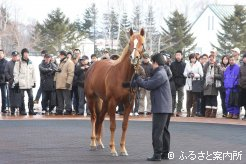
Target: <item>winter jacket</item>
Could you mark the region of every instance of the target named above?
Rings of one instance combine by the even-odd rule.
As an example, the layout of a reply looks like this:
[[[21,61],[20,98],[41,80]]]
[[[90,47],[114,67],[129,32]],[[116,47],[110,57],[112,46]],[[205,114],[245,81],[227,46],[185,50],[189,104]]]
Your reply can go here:
[[[172,70],[173,80],[174,82],[176,87],[178,88],[179,87],[183,87],[186,83],[186,78],[183,74],[185,69],[186,63],[181,60],[179,63],[176,59],[176,61],[172,62],[170,66],[171,72]]]
[[[150,90],[151,100],[151,107],[152,113],[172,113],[172,102],[171,91],[168,77],[167,76],[166,72],[163,66],[160,66],[154,70],[153,71],[153,76],[145,80],[139,77],[137,78],[137,82],[139,86],[148,90]]]
[[[246,63],[243,63],[240,67],[239,80],[239,84],[241,88],[246,89]]]
[[[222,64],[219,65],[221,76],[221,88],[219,89],[224,90],[224,73],[227,67],[228,66],[226,66]]]
[[[12,60],[10,61],[6,64],[5,71],[4,69],[6,79],[9,83],[9,88],[11,88],[13,84],[14,80],[13,69],[14,71],[15,62]]]
[[[227,67],[224,73],[224,87],[227,89],[232,88],[236,88],[238,86],[239,82],[239,77],[240,67],[236,64],[232,65],[231,65]]]
[[[5,70],[6,65],[8,61],[4,58],[0,60],[0,86],[2,84],[6,84],[7,79],[6,79],[4,70]]]
[[[75,76],[77,77],[75,83],[77,86],[84,87],[85,76],[87,69],[88,71],[89,65],[86,66],[81,64],[78,64],[75,68]]]
[[[63,58],[60,63],[58,67],[59,70],[61,70],[60,72],[56,72],[55,76],[54,81],[56,81],[56,89],[68,89],[70,90],[72,89],[72,85],[74,74],[74,64],[71,60],[67,58]],[[66,84],[70,84],[70,87],[68,88],[66,86]]]
[[[45,63],[45,61],[42,61],[40,65],[39,64],[40,76],[40,81],[41,79],[40,85],[43,91],[51,91],[55,90],[54,85],[54,78],[56,70],[57,70],[57,66],[53,63]]]
[[[146,77],[150,77],[151,76],[152,68],[152,64],[150,62],[146,63],[142,62],[141,66],[142,66],[145,72]]]
[[[186,78],[187,76],[186,81],[185,88],[187,91],[191,91],[192,89],[192,80],[198,79],[198,80],[203,78],[203,70],[201,65],[200,62],[196,62],[192,67],[190,62],[186,64],[185,69],[183,74]],[[195,74],[194,75],[194,77],[192,78],[188,76],[191,73]]]
[[[206,85],[206,79],[208,68],[211,67],[210,62],[207,62],[204,67],[203,70],[204,70],[204,74],[203,78],[204,86],[203,95],[216,95],[217,97],[218,93],[218,88],[215,87],[215,81],[217,80],[221,80],[222,77],[219,66],[215,63],[213,67],[214,67],[214,73],[213,84],[211,85]]]
[[[20,61],[15,63],[14,70],[14,84],[19,83],[19,88],[22,89],[31,89],[34,85],[35,82],[36,84],[36,76],[34,66],[30,60],[29,59],[27,60],[20,60]]]

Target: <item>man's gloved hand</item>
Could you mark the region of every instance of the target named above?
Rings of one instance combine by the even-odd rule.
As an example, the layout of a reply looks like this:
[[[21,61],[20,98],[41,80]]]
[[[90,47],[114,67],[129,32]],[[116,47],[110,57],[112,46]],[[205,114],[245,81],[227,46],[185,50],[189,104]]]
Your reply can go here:
[[[66,88],[69,89],[71,85],[72,84],[66,83]]]
[[[19,93],[20,92],[19,87],[19,83],[15,83],[14,87],[14,91],[15,93]]]
[[[59,73],[60,71],[61,73],[61,69],[59,68],[55,71]]]
[[[36,87],[36,83],[33,83],[35,84],[31,87],[34,88]]]
[[[137,79],[140,75],[137,73],[135,73],[133,79],[133,80],[137,80]]]
[[[138,86],[137,81],[135,80],[133,80],[130,85],[132,89],[133,88],[137,88]]]

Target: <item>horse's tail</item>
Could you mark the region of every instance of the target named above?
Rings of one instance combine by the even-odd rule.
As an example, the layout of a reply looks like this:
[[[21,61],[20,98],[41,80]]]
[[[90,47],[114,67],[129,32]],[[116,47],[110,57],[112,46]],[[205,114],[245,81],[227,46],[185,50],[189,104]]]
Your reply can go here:
[[[100,113],[102,109],[102,101],[103,103],[102,99],[98,98],[96,101],[95,107],[96,117],[96,123],[95,127],[96,135],[98,134],[98,126],[100,123]]]

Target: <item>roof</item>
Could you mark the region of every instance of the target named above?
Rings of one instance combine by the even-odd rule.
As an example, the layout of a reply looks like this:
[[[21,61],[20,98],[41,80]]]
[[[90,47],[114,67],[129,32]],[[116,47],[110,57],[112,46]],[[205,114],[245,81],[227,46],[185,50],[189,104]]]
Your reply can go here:
[[[217,15],[218,18],[222,20],[224,17],[229,17],[227,16],[233,15],[234,11],[234,5],[217,5],[211,4],[213,5],[208,5],[209,8],[213,11],[215,15]]]
[[[192,27],[203,14],[208,8],[220,19],[222,20],[223,18],[233,14],[234,12],[234,5],[221,5],[213,4],[209,4],[202,12],[194,22],[192,25]]]

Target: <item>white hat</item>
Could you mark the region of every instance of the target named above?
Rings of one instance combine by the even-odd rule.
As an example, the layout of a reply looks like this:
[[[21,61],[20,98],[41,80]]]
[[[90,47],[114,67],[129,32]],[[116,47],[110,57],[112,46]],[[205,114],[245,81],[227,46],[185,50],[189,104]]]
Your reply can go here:
[[[217,49],[216,48],[212,48],[210,52],[212,52],[216,53],[217,51]]]
[[[236,52],[239,54],[240,54],[240,49],[236,47],[232,49],[231,50],[231,51],[235,51]]]

